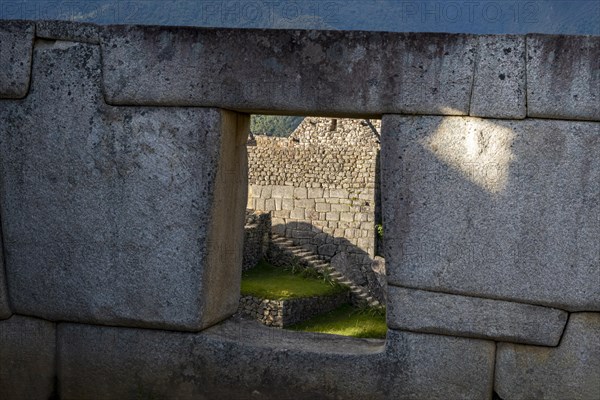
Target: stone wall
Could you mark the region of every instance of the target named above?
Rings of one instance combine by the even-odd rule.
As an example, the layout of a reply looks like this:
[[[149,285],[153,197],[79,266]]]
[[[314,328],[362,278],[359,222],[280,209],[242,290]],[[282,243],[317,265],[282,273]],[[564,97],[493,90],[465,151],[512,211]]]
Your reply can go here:
[[[46,22],[0,21],[0,214],[3,256],[0,271],[0,399],[262,398],[267,399],[491,399],[495,391],[501,399],[598,399],[600,395],[600,293],[600,157],[600,38],[596,36],[490,36],[372,32],[253,30],[115,26]],[[229,318],[238,308],[246,192],[246,138],[249,123],[244,111],[327,116],[382,117],[382,200],[388,292],[388,333],[385,342],[285,331]]]
[[[252,296],[242,296],[240,300],[239,313],[256,320],[267,326],[283,328],[307,320],[316,315],[328,312],[350,301],[348,292],[327,296],[319,296],[303,298],[280,300],[275,300],[263,299]]]
[[[291,186],[301,188],[323,188],[364,190],[375,188],[376,157],[379,151],[379,138],[361,119],[335,119],[336,123],[334,130],[330,130],[332,119],[327,118],[307,117],[289,137],[285,138],[255,135],[256,145],[248,147],[249,169],[249,181],[250,185],[269,186]],[[380,130],[380,121],[374,119],[372,123],[376,129]]]
[[[245,236],[244,234],[243,255],[242,270],[246,270],[255,267],[267,254],[271,236],[271,217],[269,213],[247,210],[246,215],[246,222],[244,228]]]
[[[362,119],[334,119],[309,117],[305,119],[289,138],[256,136],[256,146],[248,146],[249,170],[249,189],[248,208],[271,212],[273,232],[287,237],[315,253],[328,258],[343,252],[348,254],[347,260],[359,271],[363,271],[359,284],[367,282],[365,275],[375,251],[375,212],[378,202],[376,195],[376,180],[379,145],[378,137]],[[380,121],[372,121],[376,130],[380,128]]]

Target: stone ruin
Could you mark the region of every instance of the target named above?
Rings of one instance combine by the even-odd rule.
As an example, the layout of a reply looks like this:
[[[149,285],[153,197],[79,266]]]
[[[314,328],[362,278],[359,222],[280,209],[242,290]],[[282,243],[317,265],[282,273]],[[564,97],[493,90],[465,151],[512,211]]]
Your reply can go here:
[[[381,298],[376,275],[371,268],[377,245],[376,223],[381,224],[381,211],[378,162],[380,149],[379,139],[380,121],[359,119],[338,119],[307,117],[289,137],[273,137],[254,135],[255,143],[248,147],[248,209],[270,213],[273,233],[292,239],[293,242],[328,260],[351,281]]]
[[[56,22],[0,21],[0,209],[3,261],[0,271],[0,399],[425,399],[598,399],[600,395],[600,107],[600,37],[585,36],[522,35],[500,36],[448,34],[109,26]],[[247,187],[246,144],[250,112],[381,119],[381,192],[388,285],[388,332],[385,342],[276,330],[229,318],[238,308]]]

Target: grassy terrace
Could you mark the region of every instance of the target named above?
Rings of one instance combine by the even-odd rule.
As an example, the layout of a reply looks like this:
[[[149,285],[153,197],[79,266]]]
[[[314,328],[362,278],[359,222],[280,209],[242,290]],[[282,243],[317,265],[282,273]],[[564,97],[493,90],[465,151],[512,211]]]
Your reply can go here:
[[[318,296],[325,296],[339,293],[348,289],[339,285],[333,285],[315,276],[307,276],[300,273],[293,273],[287,269],[275,267],[265,261],[261,261],[256,267],[244,272],[242,276],[241,295],[250,295],[261,298],[275,300],[281,300],[294,298]]]
[[[294,298],[331,295],[347,290],[344,286],[330,283],[321,277],[306,271],[298,273],[293,273],[288,269],[275,267],[265,261],[261,261],[257,266],[243,273],[242,278],[241,294],[254,296],[260,298],[275,300],[281,300]],[[330,312],[316,316],[308,320],[287,328],[291,330],[332,334],[362,338],[385,338],[386,332],[385,310],[363,309],[358,309],[350,305],[346,304]]]
[[[384,310],[358,310],[348,304],[340,307],[328,313],[316,316],[306,321],[299,323],[288,328],[291,330],[332,334],[362,338],[385,338],[387,329]]]

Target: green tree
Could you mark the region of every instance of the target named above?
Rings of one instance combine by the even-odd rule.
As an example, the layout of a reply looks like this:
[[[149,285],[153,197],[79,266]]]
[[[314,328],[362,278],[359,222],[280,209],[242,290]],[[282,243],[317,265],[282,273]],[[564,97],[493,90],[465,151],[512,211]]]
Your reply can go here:
[[[251,132],[254,134],[271,136],[286,137],[290,135],[298,126],[305,117],[293,116],[258,115],[252,115],[251,120]]]

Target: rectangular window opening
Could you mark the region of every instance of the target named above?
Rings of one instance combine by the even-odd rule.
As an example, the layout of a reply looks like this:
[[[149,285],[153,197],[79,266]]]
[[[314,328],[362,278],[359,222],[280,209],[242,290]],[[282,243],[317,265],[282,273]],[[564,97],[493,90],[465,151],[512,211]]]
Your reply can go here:
[[[246,215],[241,293],[238,314],[240,318],[252,320],[277,329],[325,333],[361,338],[384,339],[387,331],[385,306],[386,290],[385,263],[382,254],[383,228],[382,224],[379,177],[380,120],[264,115],[252,115],[248,147],[248,199]]]

